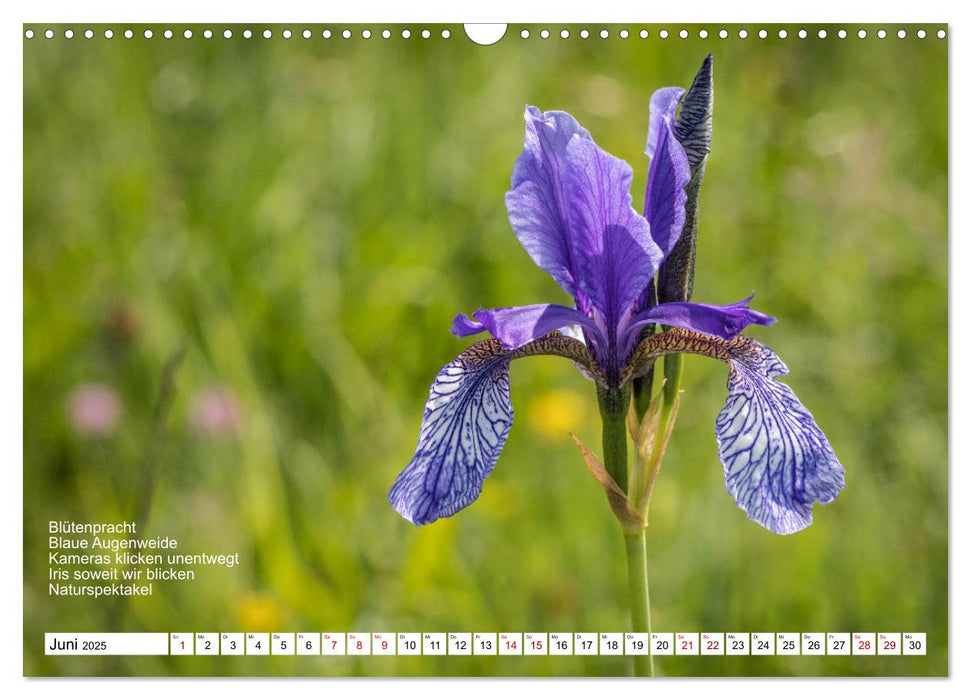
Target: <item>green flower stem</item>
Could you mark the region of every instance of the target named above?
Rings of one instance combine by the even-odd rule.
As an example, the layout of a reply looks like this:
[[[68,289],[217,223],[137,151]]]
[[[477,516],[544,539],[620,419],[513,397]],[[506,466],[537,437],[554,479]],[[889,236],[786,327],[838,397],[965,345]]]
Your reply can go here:
[[[598,396],[603,428],[603,464],[608,473],[622,490],[627,493],[628,483],[627,432],[626,418],[631,396],[630,386],[620,389],[607,389],[598,386]]]
[[[648,633],[648,654],[644,656],[634,656],[634,672],[636,677],[654,676],[653,659],[650,640],[651,624],[646,552],[646,527],[637,534],[625,534],[632,623],[632,631],[636,633]]]
[[[637,419],[642,420],[647,412],[651,404],[654,375],[654,363],[644,376],[636,378],[632,381],[633,389],[633,397]]]
[[[646,555],[646,526],[637,533],[625,533],[632,626],[632,632],[648,634],[648,655],[634,657],[634,672],[637,677],[654,676],[653,658],[650,637],[651,629],[649,588]],[[649,472],[642,475],[635,474],[634,486],[641,489],[638,476],[653,482],[661,456],[663,436],[667,434],[670,421],[674,419],[674,411],[680,387],[683,367],[683,355],[668,355],[664,359],[664,381],[661,410],[656,433],[655,451],[647,465],[640,465]],[[646,515],[650,497],[650,490],[646,495],[643,511]],[[612,474],[610,463],[605,461],[605,468]],[[607,427],[605,422],[605,459]],[[624,457],[626,463],[626,443]],[[638,387],[642,391],[647,387]],[[639,410],[639,417],[644,414]]]
[[[629,387],[619,390],[598,388],[598,397],[603,425],[603,461],[605,469],[624,492],[628,490],[627,432],[626,417],[631,399],[631,391]],[[648,656],[634,656],[634,670],[636,676],[653,676],[653,658],[650,654],[650,618],[647,569],[646,564],[646,529],[641,528],[639,532],[625,532],[632,625],[632,632],[648,632]]]
[[[664,356],[664,373],[665,381],[663,389],[663,399],[664,405],[662,408],[673,406],[675,400],[680,390],[681,379],[684,359],[682,353]]]
[[[683,365],[683,354],[664,356],[664,376],[665,380],[663,385],[661,410],[656,431],[656,438],[653,450],[646,465],[638,465],[645,472],[639,475],[645,484],[641,491],[636,492],[634,505],[639,509],[646,520],[655,479],[660,468],[665,446],[664,436],[669,432],[671,421],[676,419],[675,408],[680,388]]]

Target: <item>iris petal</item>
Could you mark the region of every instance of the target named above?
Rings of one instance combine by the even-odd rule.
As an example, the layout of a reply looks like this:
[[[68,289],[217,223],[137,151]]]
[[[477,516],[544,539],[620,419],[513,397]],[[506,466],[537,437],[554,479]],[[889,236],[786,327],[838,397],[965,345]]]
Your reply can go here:
[[[575,139],[567,147],[567,169],[563,175],[569,179],[572,233],[579,255],[579,286],[594,310],[598,310],[609,333],[618,327],[621,320],[651,281],[663,258],[661,251],[651,238],[649,223],[631,207],[630,186],[633,172],[628,164],[596,146],[592,141]]]
[[[428,524],[440,518],[449,516],[471,504],[481,493],[484,480],[492,472],[504,445],[513,421],[513,409],[510,398],[508,367],[512,354],[493,339],[472,345],[441,370],[432,385],[424,413],[415,455],[395,481],[388,495],[391,506],[401,515],[416,525]]]
[[[526,135],[524,149],[515,164],[511,190],[505,195],[510,222],[520,241],[537,265],[550,273],[561,287],[573,295],[581,312],[591,316],[596,310],[606,327],[621,317],[627,305],[641,293],[656,272],[663,256],[651,238],[648,222],[632,209],[630,191],[632,171],[628,164],[600,149],[575,119],[563,112],[542,112],[530,106],[526,113]]]
[[[752,341],[752,352],[734,354],[729,363],[728,399],[716,422],[716,434],[720,458],[724,466],[726,489],[750,519],[777,534],[790,534],[808,527],[812,521],[812,505],[817,502],[825,504],[834,500],[844,487],[844,471],[827,439],[809,412],[799,401],[790,387],[777,381],[775,377],[788,373],[788,369],[770,349]]]
[[[749,304],[754,297],[750,296],[742,301],[728,305],[713,305],[690,302],[671,302],[657,305],[638,314],[632,319],[632,323],[625,330],[625,347],[629,348],[636,340],[642,328],[650,324],[657,323],[715,336],[728,340],[732,339],[748,326],[753,324],[769,326],[775,323],[775,318],[749,308]]]
[[[790,388],[775,379],[789,371],[773,351],[749,337],[738,336],[730,340],[678,329],[646,337],[638,346],[625,373],[624,382],[641,375],[658,357],[678,353],[693,353],[717,359],[729,365],[728,398],[716,421],[716,436],[720,458],[724,466],[726,489],[753,521],[778,534],[790,534],[811,525],[813,504],[832,502],[844,488],[844,471],[826,437]]]
[[[675,138],[669,123],[663,122],[660,126],[660,131],[655,152],[651,162],[645,200],[645,215],[650,225],[651,236],[666,258],[682,233],[685,223],[685,205],[687,198],[685,187],[691,179],[691,172],[688,159],[681,145]]]
[[[653,158],[662,129],[662,125],[666,123],[669,126],[673,125],[677,107],[685,93],[685,89],[678,87],[665,87],[657,90],[652,94],[649,107],[650,116],[647,143],[645,152],[648,157]]]
[[[478,334],[486,331],[487,329],[481,322],[462,313],[458,313],[454,318],[450,332],[457,337],[465,337]]]
[[[462,315],[457,316],[453,323],[452,333],[460,337],[471,335],[488,330],[496,338],[500,340],[506,349],[516,349],[553,331],[575,324],[581,325],[600,338],[600,331],[589,317],[572,308],[554,304],[534,304],[536,305],[479,310],[473,314],[474,321]]]
[[[542,112],[535,107],[528,106],[525,113],[526,123],[524,149],[515,162],[510,190],[505,196],[510,223],[518,239],[536,264],[551,275],[561,288],[576,298],[577,255],[571,233],[568,195],[565,190],[567,184],[563,176],[567,145],[575,138],[589,141],[590,135],[570,114],[559,111]]]
[[[584,343],[556,332],[552,332],[516,350],[507,350],[494,338],[473,344],[441,370],[432,385],[424,413],[417,447],[413,458],[397,478],[388,495],[389,501],[397,512],[416,525],[423,525],[453,514],[471,504],[480,494],[484,481],[496,464],[513,421],[513,408],[510,400],[508,367],[511,359],[548,354],[572,360],[584,374],[602,385],[604,378]]]

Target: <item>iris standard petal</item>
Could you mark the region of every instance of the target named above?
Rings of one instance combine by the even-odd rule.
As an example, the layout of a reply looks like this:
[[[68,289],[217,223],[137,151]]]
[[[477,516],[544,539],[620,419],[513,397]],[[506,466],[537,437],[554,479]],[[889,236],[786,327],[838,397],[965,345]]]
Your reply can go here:
[[[453,323],[452,333],[460,337],[474,334],[487,330],[502,343],[506,349],[516,349],[552,331],[576,324],[581,325],[598,338],[602,337],[600,331],[591,319],[573,308],[552,304],[537,304],[533,305],[479,310],[473,314],[474,321],[462,315],[457,316]]]
[[[508,370],[511,354],[496,341],[485,341],[472,345],[441,370],[432,385],[424,413],[415,455],[395,481],[388,495],[391,506],[401,515],[416,525],[423,525],[453,514],[472,503],[481,492],[483,483],[494,467],[503,447],[513,421],[513,409],[510,399]]]
[[[506,195],[506,203],[510,222],[517,237],[536,264],[551,275],[564,290],[576,298],[576,254],[570,226],[569,196],[565,189],[567,183],[563,177],[567,146],[573,139],[590,140],[590,134],[568,113],[557,111],[543,112],[532,106],[527,106],[525,116],[526,123],[524,149],[515,162],[511,183],[512,188]]]
[[[589,140],[573,139],[567,148],[567,167],[563,174],[564,181],[569,183],[572,231],[576,249],[580,252],[578,286],[588,301],[590,308],[601,312],[605,328],[612,333],[653,278],[664,256],[651,237],[649,223],[631,207],[630,189],[632,170],[626,162],[611,155]]]
[[[646,218],[649,223],[651,236],[665,257],[669,254],[682,233],[685,223],[685,205],[687,198],[685,187],[691,179],[691,169],[684,149],[674,136],[671,125],[668,121],[661,120],[657,146],[651,161],[644,208]]]
[[[844,487],[844,471],[827,439],[809,412],[799,401],[790,387],[774,379],[789,371],[772,350],[752,341],[758,351],[738,355],[730,361],[729,396],[716,421],[716,434],[720,458],[724,466],[726,489],[751,519],[776,534],[790,534],[811,525],[813,503],[825,504],[834,500]]]
[[[648,135],[645,153],[649,157],[653,158],[661,131],[661,125],[666,123],[670,126],[673,124],[677,107],[685,92],[684,88],[676,87],[665,87],[655,91],[650,99],[649,112],[650,110]]]

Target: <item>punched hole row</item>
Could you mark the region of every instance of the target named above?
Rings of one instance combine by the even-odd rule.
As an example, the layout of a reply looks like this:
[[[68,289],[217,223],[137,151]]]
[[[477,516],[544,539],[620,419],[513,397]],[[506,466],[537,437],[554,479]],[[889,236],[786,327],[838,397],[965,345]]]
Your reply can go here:
[[[410,29],[403,29],[397,32],[385,28],[376,34],[369,29],[359,30],[356,35],[352,29],[344,29],[336,32],[325,28],[319,35],[323,39],[339,38],[350,39],[355,36],[367,40],[377,35],[386,40],[396,35],[403,39],[409,39],[414,35]],[[289,39],[299,36],[308,40],[316,36],[311,29],[298,30],[284,29],[278,33],[282,38]],[[710,33],[706,28],[694,31],[694,36],[703,39],[716,36],[720,39],[727,39],[733,34],[725,29]],[[612,37],[611,31],[604,28],[595,33],[585,28],[575,33],[582,40],[598,35],[602,40]],[[657,32],[657,38],[664,39],[674,36],[684,39],[691,37],[693,33],[685,28],[672,33],[665,28]],[[258,34],[249,29],[245,29],[238,33],[245,40],[261,35],[263,39],[271,39],[276,35],[273,30],[266,29]],[[58,34],[52,29],[46,29],[40,34],[29,28],[23,34],[28,40],[40,35],[47,39],[54,39]],[[211,29],[204,29],[197,35],[203,38],[210,39],[219,35]],[[131,40],[138,34],[133,29],[125,29],[118,35]],[[171,29],[165,29],[158,35],[165,39],[173,39],[177,34]],[[153,29],[144,29],[139,35],[145,39],[153,39],[156,35]],[[633,34],[627,29],[620,29],[615,35],[621,39],[629,39]],[[830,35],[826,29],[819,29],[813,34],[817,39],[827,39]],[[220,33],[223,39],[231,39],[237,35],[233,30],[227,28]],[[85,29],[79,35],[92,40],[97,34],[93,29]],[[546,28],[537,32],[538,38],[547,39],[554,35]],[[748,29],[740,29],[734,34],[740,39],[747,39],[750,35]],[[794,35],[800,39],[807,39],[811,34],[805,29],[799,29]],[[845,39],[851,34],[845,29],[839,29],[833,34],[840,39]],[[760,29],[754,34],[760,39],[769,39],[770,33],[765,29]],[[562,39],[569,39],[572,35],[571,30],[563,28],[557,34]],[[66,29],[60,34],[66,39],[73,39],[76,35],[73,29]],[[877,39],[885,39],[890,35],[884,28],[874,32]],[[430,39],[433,33],[428,29],[424,29],[416,34],[423,39]],[[779,29],[775,34],[780,40],[790,37],[787,29]],[[193,39],[196,35],[190,28],[180,33],[184,39]],[[896,33],[897,39],[905,39],[910,35],[906,29],[899,29]],[[101,35],[106,39],[115,38],[115,31],[106,28]],[[919,29],[913,34],[919,39],[927,38],[928,32],[924,29]],[[648,39],[652,34],[646,29],[642,29],[636,33],[642,39]],[[866,39],[869,35],[866,29],[858,29],[855,34],[860,39]],[[452,35],[450,29],[443,29],[438,35],[443,39],[449,39]],[[532,35],[529,29],[522,29],[519,36],[523,39],[529,39]],[[947,30],[939,29],[936,33],[937,38],[944,39],[947,35]]]

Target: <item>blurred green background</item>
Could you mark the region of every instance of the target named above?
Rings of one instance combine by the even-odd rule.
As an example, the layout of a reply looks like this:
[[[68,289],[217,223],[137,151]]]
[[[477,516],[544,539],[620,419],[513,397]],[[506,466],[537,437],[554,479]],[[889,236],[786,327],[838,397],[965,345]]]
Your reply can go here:
[[[947,41],[887,25],[888,38],[851,36],[797,39],[797,25],[762,41],[750,25],[747,38],[696,38],[659,38],[660,26],[630,26],[631,38],[576,35],[539,38],[541,26],[511,27],[498,46],[476,47],[457,25],[395,38],[371,37],[331,37],[292,37],[241,36],[201,38],[203,27],[172,26],[176,37],[122,37],[123,25],[85,40],[78,24],[73,39],[36,36],[24,42],[24,637],[26,674],[528,675],[629,673],[631,660],[619,657],[219,658],[52,658],[41,654],[44,631],[623,631],[629,626],[623,540],[602,494],[565,432],[599,444],[594,387],[561,358],[534,358],[512,365],[516,425],[479,501],[454,517],[417,530],[389,508],[385,493],[413,451],[430,380],[467,343],[447,333],[456,311],[568,299],[522,250],[508,226],[503,198],[522,141],[524,104],[572,112],[602,146],[635,166],[634,205],[641,203],[648,163],[643,154],[650,94],[659,86],[688,84],[706,52],[713,51],[716,89],[713,149],[701,195],[696,301],[729,304],[756,291],[755,308],[779,317],[776,327],[750,329],[790,365],[789,382],[826,432],[846,470],[847,490],[802,533],[780,538],[751,523],[725,492],[713,424],[725,396],[726,368],[705,358],[688,357],[681,414],[653,500],[648,546],[655,631],[926,631],[927,657],[669,657],[656,660],[665,675],[939,675],[947,673],[947,206],[948,110]],[[194,583],[160,583],[153,597],[113,602],[48,597],[47,520],[105,521],[135,517],[143,534],[176,537],[183,551],[241,552],[239,569],[200,569]],[[160,410],[165,362],[185,348]]]

